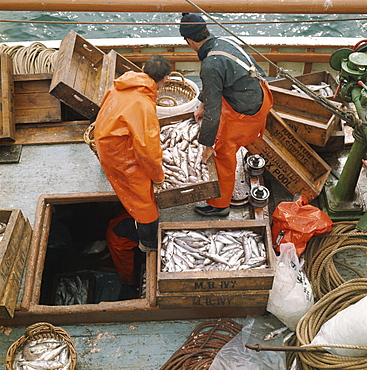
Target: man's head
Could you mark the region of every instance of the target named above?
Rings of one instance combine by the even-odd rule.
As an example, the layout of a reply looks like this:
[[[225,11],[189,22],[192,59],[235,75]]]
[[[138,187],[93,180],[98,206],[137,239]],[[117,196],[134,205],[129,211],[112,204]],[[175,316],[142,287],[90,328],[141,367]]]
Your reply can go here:
[[[172,69],[171,65],[167,59],[160,55],[154,55],[148,59],[143,68],[144,73],[148,74],[156,83],[158,83],[162,81],[167,79],[169,74],[171,73]]]
[[[182,13],[182,16],[180,26],[180,32],[181,36],[187,40],[188,39],[192,40],[196,42],[200,42],[204,40],[209,37],[209,32],[207,28],[205,20],[199,15],[192,13]],[[198,23],[196,24],[186,24],[188,23]]]

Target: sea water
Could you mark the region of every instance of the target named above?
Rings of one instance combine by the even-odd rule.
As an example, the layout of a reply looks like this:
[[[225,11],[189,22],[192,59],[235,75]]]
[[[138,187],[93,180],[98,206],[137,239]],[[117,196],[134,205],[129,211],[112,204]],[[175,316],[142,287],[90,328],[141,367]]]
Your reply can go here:
[[[23,41],[61,40],[68,34],[70,30],[74,30],[86,39],[108,38],[133,38],[150,37],[179,36],[179,24],[181,13],[121,13],[99,12],[68,12],[0,11],[0,43]],[[301,36],[328,37],[357,37],[367,38],[367,15],[342,14],[253,14],[227,13],[225,14],[210,14],[213,18],[239,36],[284,36],[288,37]],[[216,24],[209,24],[209,30],[218,36],[228,35],[225,30]],[[63,23],[34,23],[38,21],[47,22],[65,22]],[[11,19],[14,23],[4,22]],[[209,19],[207,23],[214,23]],[[110,24],[118,22],[124,24]]]

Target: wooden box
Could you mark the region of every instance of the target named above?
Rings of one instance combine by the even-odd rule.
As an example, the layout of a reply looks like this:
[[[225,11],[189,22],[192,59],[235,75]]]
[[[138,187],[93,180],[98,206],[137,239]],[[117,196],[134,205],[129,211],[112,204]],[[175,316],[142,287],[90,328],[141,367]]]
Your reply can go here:
[[[20,210],[0,210],[0,222],[6,224],[6,229],[2,236],[0,243],[0,318],[13,318],[16,306],[22,278],[26,262],[32,234],[32,230],[27,218],[25,218]]]
[[[323,146],[310,145],[315,151],[319,153],[340,151],[345,149],[347,144],[346,141],[345,125],[344,124],[341,120],[338,120],[337,124],[334,128],[334,129],[325,145]]]
[[[213,157],[208,159],[209,180],[176,187],[174,188],[163,190],[155,190],[155,195],[158,206],[161,209],[202,201],[219,197],[220,195],[219,185],[215,163]]]
[[[14,75],[14,84],[15,100],[14,104],[15,120],[15,124],[31,123],[62,122],[61,105],[60,100],[49,93],[50,86],[52,78],[52,74],[45,74]]]
[[[323,82],[329,85],[330,89],[335,93],[337,87],[337,83],[334,77],[327,71],[321,71],[319,72],[315,72],[294,77],[305,85],[319,85]],[[283,79],[278,79],[269,81],[269,85],[278,87],[289,90],[293,90],[293,82],[286,78],[281,78]]]
[[[105,60],[105,68],[102,69],[101,85],[97,102],[99,106],[100,105],[106,92],[113,84],[113,80],[117,78],[126,72],[129,71],[141,72],[141,68],[131,62],[126,58],[121,55],[114,50],[112,50],[104,56]]]
[[[14,109],[14,93],[13,70],[13,65],[11,57],[7,54],[0,54],[0,141],[7,140],[15,141],[15,132]]]
[[[268,220],[244,220],[242,221],[211,221],[176,223],[172,222],[160,223],[159,234],[158,264],[157,271],[157,305],[162,308],[175,308],[179,307],[192,308],[220,306],[225,307],[245,307],[252,306],[260,308],[266,308],[269,292],[272,287],[274,272],[275,257],[271,242],[269,225]],[[166,232],[173,230],[202,230],[215,232],[222,231],[250,230],[262,236],[266,251],[267,266],[243,270],[211,271],[194,271],[164,272],[162,268],[162,241]]]
[[[286,123],[302,138],[308,143],[320,146],[324,146],[330,137],[339,119],[329,111],[318,104],[311,98],[307,96],[303,96],[299,94],[286,89],[270,85],[270,88],[274,98],[274,103],[273,108]],[[334,102],[335,105],[341,107],[340,103]]]
[[[161,209],[177,206],[220,197],[220,192],[216,167],[213,156],[207,160],[209,173],[209,177],[208,181],[203,181],[175,187],[170,189],[162,190],[157,187],[155,189],[155,195],[158,206]],[[192,117],[193,113],[192,112],[173,116],[161,118],[159,120],[161,127],[167,125],[179,123]]]
[[[257,140],[246,147],[250,154],[259,154],[265,158],[265,168],[292,194],[305,194],[310,201],[319,195],[331,170],[330,166],[294,131],[293,131],[275,111],[272,109],[268,116],[265,133],[263,138]]]
[[[71,31],[62,41],[58,53],[57,61],[50,88],[50,93],[59,99],[64,103],[88,119],[93,119],[97,114],[99,110],[98,100],[101,94],[100,89],[102,82],[102,71],[105,67],[105,53],[87,41],[74,31]]]

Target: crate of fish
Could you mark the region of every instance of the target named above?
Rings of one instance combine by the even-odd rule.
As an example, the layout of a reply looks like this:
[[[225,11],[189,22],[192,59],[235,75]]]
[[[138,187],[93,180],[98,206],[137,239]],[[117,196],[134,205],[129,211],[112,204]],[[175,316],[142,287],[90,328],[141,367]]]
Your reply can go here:
[[[219,197],[220,193],[216,168],[212,156],[205,165],[201,160],[204,147],[198,143],[198,137],[200,124],[193,119],[191,115],[173,116],[169,119],[161,120],[161,141],[163,165],[165,175],[165,179],[163,183],[155,186],[155,195],[159,208],[166,208],[200,201]]]
[[[271,290],[274,274],[273,268],[275,256],[271,243],[269,225],[268,220],[245,220],[241,221],[201,221],[181,223],[170,222],[160,224],[157,275],[157,305],[163,308],[214,306],[236,307],[247,306],[266,307],[270,288]]]

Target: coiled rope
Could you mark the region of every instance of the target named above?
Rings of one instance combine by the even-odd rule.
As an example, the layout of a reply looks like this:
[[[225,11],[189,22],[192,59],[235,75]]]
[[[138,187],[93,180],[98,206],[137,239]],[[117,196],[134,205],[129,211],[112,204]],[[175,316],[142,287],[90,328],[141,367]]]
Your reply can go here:
[[[316,301],[320,299],[326,294],[343,284],[347,279],[343,278],[336,265],[343,266],[346,270],[357,278],[364,278],[363,274],[353,267],[344,263],[340,262],[334,258],[335,254],[345,251],[358,250],[367,255],[367,233],[356,228],[357,221],[344,221],[335,223],[333,229],[329,232],[322,235],[311,238],[307,245],[305,253],[305,271],[311,283]]]
[[[237,335],[242,329],[243,326],[229,319],[225,320],[220,319],[218,320],[210,320],[202,323],[196,327],[182,347],[172,355],[170,359],[162,366],[160,370],[177,370],[181,369],[192,370],[201,370],[208,369],[213,361],[216,355],[222,347]]]
[[[19,45],[15,46],[8,46],[5,44],[0,44],[0,53],[8,54],[13,59],[13,74],[27,74],[50,73],[54,71],[57,55],[57,50],[48,48],[40,42],[35,42],[28,46],[23,46]]]
[[[302,317],[298,324],[296,329],[297,341],[297,346],[304,346],[308,347],[320,329],[322,325],[338,313],[363,298],[367,296],[367,278],[353,279],[344,283],[324,296]],[[332,369],[358,370],[367,369],[367,356],[361,357],[350,357],[334,355],[327,352],[297,352],[297,368],[303,370]],[[363,350],[367,350],[367,347],[359,346],[351,346],[340,344],[330,344],[316,345],[325,348],[331,347],[338,348],[354,348]],[[313,344],[312,347],[317,347]]]

